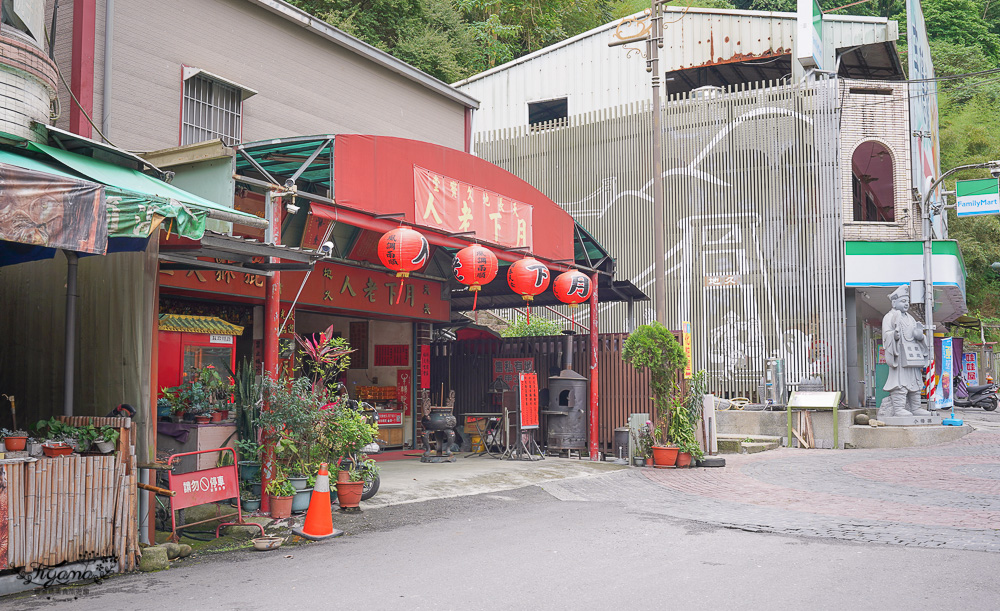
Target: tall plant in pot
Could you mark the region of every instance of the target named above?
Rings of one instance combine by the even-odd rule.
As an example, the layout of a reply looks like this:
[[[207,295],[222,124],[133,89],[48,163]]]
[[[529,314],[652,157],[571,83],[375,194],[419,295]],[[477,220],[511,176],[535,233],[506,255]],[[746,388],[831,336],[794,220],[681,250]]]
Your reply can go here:
[[[689,467],[693,460],[701,460],[703,452],[695,433],[695,428],[702,414],[704,396],[707,391],[707,376],[704,370],[698,370],[688,382],[686,391],[682,396],[678,396],[678,400],[671,411],[670,422],[667,433],[672,443],[678,446],[679,450],[676,467]]]
[[[682,347],[672,332],[658,322],[639,326],[632,332],[623,345],[622,358],[633,367],[640,370],[645,369],[649,370],[649,384],[657,420],[654,430],[654,442],[652,450],[655,466],[672,466],[676,460],[678,448],[672,444],[669,435],[669,427],[672,401],[680,392],[676,382],[677,373],[686,365],[687,359]]]
[[[262,392],[262,385],[249,360],[245,359],[234,374],[234,384],[233,388],[235,411],[235,421],[238,443],[240,478],[246,480],[253,480],[259,478],[260,466],[260,444],[261,432],[259,419],[263,403]]]

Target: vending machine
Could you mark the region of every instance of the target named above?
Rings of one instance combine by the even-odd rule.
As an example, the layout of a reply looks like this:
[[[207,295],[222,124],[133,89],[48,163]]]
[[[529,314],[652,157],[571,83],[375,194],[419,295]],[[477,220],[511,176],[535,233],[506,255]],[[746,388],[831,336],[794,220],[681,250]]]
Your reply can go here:
[[[159,318],[158,357],[158,391],[163,388],[177,386],[186,381],[190,373],[212,365],[226,377],[230,371],[235,371],[236,349],[236,336],[242,335],[243,327],[229,323],[217,317],[169,314],[161,314]]]

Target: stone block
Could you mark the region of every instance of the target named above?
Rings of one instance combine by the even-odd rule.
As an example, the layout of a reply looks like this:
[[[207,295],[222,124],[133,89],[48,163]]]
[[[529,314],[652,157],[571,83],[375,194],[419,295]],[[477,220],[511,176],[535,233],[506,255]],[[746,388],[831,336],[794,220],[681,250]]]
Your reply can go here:
[[[138,570],[142,572],[148,572],[157,571],[169,568],[169,563],[167,549],[163,546],[160,545],[148,547],[142,550],[142,554],[138,566]]]

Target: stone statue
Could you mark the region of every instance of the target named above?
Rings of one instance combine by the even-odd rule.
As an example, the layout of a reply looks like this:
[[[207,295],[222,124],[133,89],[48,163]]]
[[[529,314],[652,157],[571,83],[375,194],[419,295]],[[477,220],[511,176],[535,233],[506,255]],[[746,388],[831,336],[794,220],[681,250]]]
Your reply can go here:
[[[902,285],[889,295],[892,302],[893,309],[884,316],[882,324],[882,341],[889,370],[884,389],[889,392],[889,397],[883,399],[878,411],[878,418],[918,415],[930,415],[929,411],[921,408],[920,396],[923,385],[923,371],[928,361],[928,355],[923,325],[915,320],[908,312],[910,304],[908,285]]]

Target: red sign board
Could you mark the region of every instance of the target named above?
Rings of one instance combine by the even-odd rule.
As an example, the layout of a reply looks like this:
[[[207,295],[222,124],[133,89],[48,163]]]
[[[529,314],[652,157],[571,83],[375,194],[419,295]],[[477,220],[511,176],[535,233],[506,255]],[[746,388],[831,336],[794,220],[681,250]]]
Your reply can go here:
[[[537,374],[533,373],[520,373],[519,378],[520,400],[520,417],[522,429],[535,429],[539,427],[538,397],[538,389]]]
[[[409,364],[409,346],[405,344],[400,345],[375,345],[375,351],[374,366],[405,366]]]
[[[230,466],[201,470],[183,474],[169,473],[169,488],[177,493],[171,500],[171,505],[174,510],[235,498],[239,495],[237,471],[235,465]]]
[[[410,396],[410,391],[412,382],[410,369],[397,369],[397,405],[406,415],[410,415],[411,411]]]
[[[418,223],[448,233],[473,231],[479,239],[500,245],[514,247],[532,247],[532,206],[507,196],[414,165],[413,169],[414,185],[415,217]]]
[[[493,380],[500,378],[506,383],[509,388],[513,389],[518,381],[518,374],[534,372],[534,358],[493,358]]]
[[[379,412],[378,415],[377,422],[379,426],[397,426],[402,424],[403,412]]]
[[[420,389],[425,390],[430,388],[430,345],[422,345],[420,348]]]
[[[441,298],[441,286],[439,282],[410,278],[405,281],[400,295],[400,282],[393,274],[333,263],[316,263],[298,299],[299,304],[335,309],[416,319],[446,321],[450,319],[450,304]],[[264,297],[265,276],[229,271],[192,270],[188,271],[161,270],[159,276],[161,287],[226,295],[225,299],[244,298],[263,302]],[[285,304],[293,302],[306,272],[287,272],[282,272],[281,298]],[[172,240],[160,243],[166,252]]]

